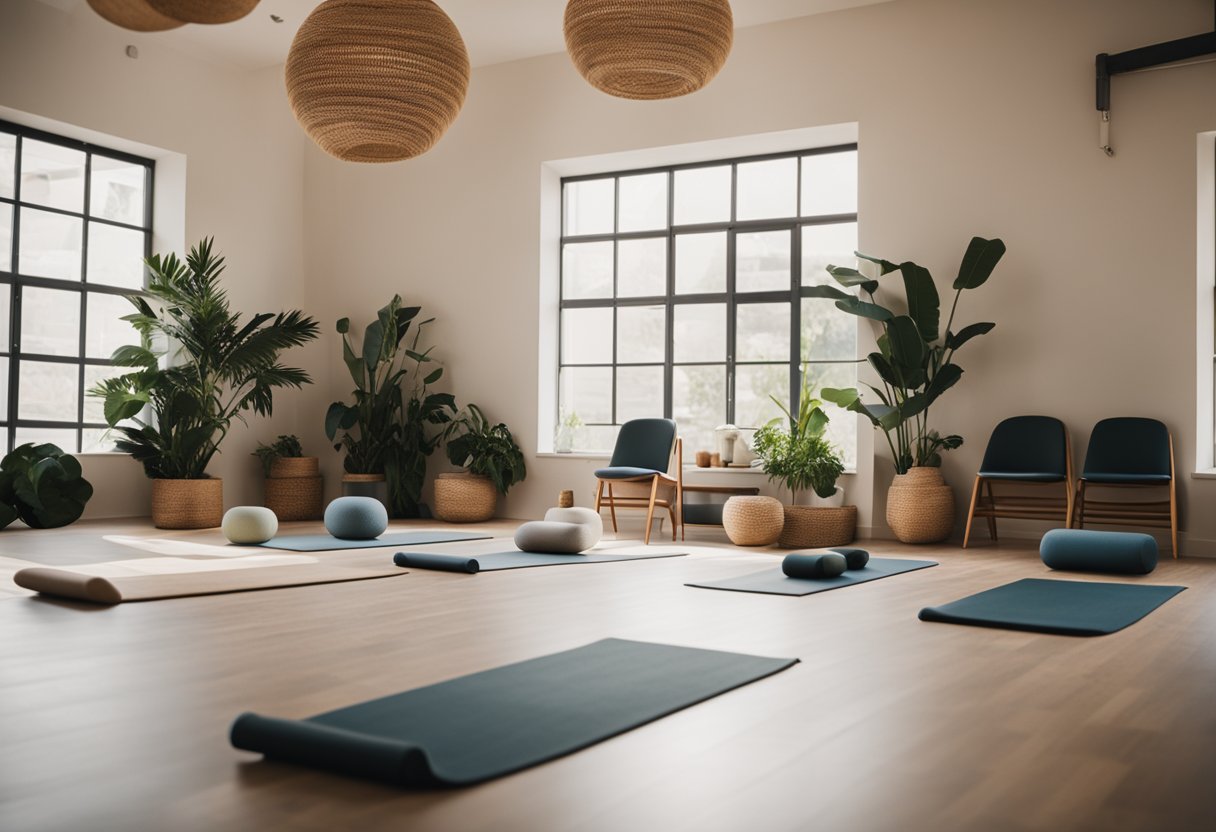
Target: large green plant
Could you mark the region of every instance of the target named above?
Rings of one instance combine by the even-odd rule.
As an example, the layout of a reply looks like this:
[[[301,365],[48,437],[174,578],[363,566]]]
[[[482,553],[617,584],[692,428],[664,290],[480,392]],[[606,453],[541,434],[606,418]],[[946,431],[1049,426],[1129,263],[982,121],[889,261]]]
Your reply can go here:
[[[883,331],[878,340],[878,350],[867,357],[882,386],[867,385],[880,402],[865,404],[856,388],[821,390],[823,398],[847,409],[864,415],[885,435],[892,452],[896,473],[904,474],[913,466],[939,466],[941,451],[959,447],[964,439],[957,435],[941,436],[929,427],[929,411],[934,402],[961,379],[963,370],[953,361],[956,351],[971,339],[994,329],[994,322],[973,323],[955,332],[952,325],[962,291],[978,288],[986,282],[1007,249],[1001,240],[973,237],[968,246],[953,285],[955,293],[946,327],[940,327],[940,299],[930,271],[910,261],[898,264],[856,252],[858,257],[878,265],[883,276],[898,271],[902,276],[908,312],[902,315],[874,301],[879,282],[851,268],[828,266],[829,273],[845,289],[858,287],[869,297],[868,301],[831,286],[811,287],[809,296],[834,299],[842,311],[879,322]]]
[[[506,425],[502,423],[492,425],[478,406],[470,403],[465,411],[454,420],[445,433],[447,455],[452,464],[465,468],[471,473],[486,476],[493,482],[498,492],[505,495],[510,488],[526,478],[526,468],[524,456]]]
[[[212,251],[212,238],[205,238],[192,249],[183,264],[174,254],[146,259],[149,276],[147,294],[127,297],[137,311],[125,317],[139,333],[142,344],[124,346],[113,352],[112,363],[136,371],[100,382],[88,393],[104,398],[104,419],[121,437],[116,443],[117,450],[131,454],[151,478],[195,479],[206,477],[205,469],[234,422],[248,412],[271,416],[273,391],[278,388],[298,388],[312,381],[305,371],[278,363],[280,352],[316,338],[317,322],[298,311],[256,314],[247,320],[232,310],[225,291],[219,286],[225,259]],[[140,414],[149,406],[154,417],[148,422]],[[160,367],[160,359],[168,354],[169,366]],[[118,424],[129,419],[134,425]]]
[[[823,435],[830,419],[822,409],[822,402],[813,396],[807,372],[805,364],[797,412],[792,413],[784,403],[775,397],[770,396],[784,414],[788,428],[782,428],[782,418],[775,418],[758,430],[753,439],[753,450],[761,461],[770,481],[782,482],[791,492],[793,503],[797,503],[799,492],[809,488],[822,498],[830,497],[835,491],[835,483],[844,470],[843,462],[837,450]]]
[[[32,528],[54,528],[68,525],[79,518],[93,493],[92,485],[83,478],[80,463],[53,444],[36,445],[29,443],[17,447],[0,461],[0,529],[19,518]]]
[[[433,429],[450,421],[456,406],[451,394],[430,392],[430,386],[441,378],[444,370],[439,366],[424,375],[424,365],[432,363],[431,348],[419,351],[422,330],[433,318],[414,324],[421,307],[402,307],[402,298],[396,295],[364,330],[362,342],[357,349],[350,336],[350,318],[341,318],[336,326],[343,339],[343,359],[356,386],[352,392],[353,404],[335,402],[330,405],[324,422],[327,437],[336,441],[334,448],[345,451],[344,469],[350,473],[385,474],[394,515],[410,517],[418,514],[427,459],[437,447],[442,433]],[[406,341],[413,324],[412,339]],[[408,396],[402,386],[409,385]]]

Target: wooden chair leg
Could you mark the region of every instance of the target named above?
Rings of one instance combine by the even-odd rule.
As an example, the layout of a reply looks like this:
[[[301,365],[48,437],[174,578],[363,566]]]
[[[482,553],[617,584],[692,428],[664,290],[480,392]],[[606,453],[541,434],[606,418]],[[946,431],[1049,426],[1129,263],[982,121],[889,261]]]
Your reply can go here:
[[[644,543],[648,546],[651,531],[651,527],[653,520],[655,504],[659,480],[656,475],[652,480],[652,487],[650,495],[644,537]]]
[[[597,480],[597,487],[595,497],[595,503],[594,508],[597,514],[601,511],[602,499],[604,488],[604,482],[601,480]]]
[[[973,491],[970,503],[965,530],[963,545],[964,550],[968,546],[974,514],[976,508],[981,481],[981,477],[977,476],[973,487]]]
[[[991,538],[994,543],[998,541],[996,516],[994,516],[996,505],[995,497],[993,487],[991,481],[986,481],[985,484],[988,495],[990,510],[988,517],[988,526]]]
[[[676,511],[674,506],[670,505],[668,507],[668,513],[671,519],[672,525],[672,538],[673,544],[677,539],[677,526],[678,524]]]
[[[610,515],[614,533],[618,533],[619,532],[615,508],[615,502],[611,483],[607,484],[608,499],[608,503],[610,510]]]
[[[1065,484],[1066,492],[1066,524],[1065,528],[1072,528],[1074,505],[1074,485],[1069,479]]]

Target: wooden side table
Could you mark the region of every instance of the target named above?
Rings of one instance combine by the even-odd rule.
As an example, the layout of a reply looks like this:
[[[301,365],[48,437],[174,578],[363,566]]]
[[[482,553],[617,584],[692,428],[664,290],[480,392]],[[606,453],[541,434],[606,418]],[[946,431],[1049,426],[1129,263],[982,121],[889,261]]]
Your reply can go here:
[[[681,540],[685,538],[684,529],[687,525],[702,526],[722,526],[722,503],[692,504],[684,503],[681,507],[681,515],[683,519],[681,531]],[[703,485],[691,485],[685,484],[682,489],[684,493],[720,494],[727,496],[754,496],[759,494],[759,487],[749,486]],[[694,509],[690,520],[689,508]]]

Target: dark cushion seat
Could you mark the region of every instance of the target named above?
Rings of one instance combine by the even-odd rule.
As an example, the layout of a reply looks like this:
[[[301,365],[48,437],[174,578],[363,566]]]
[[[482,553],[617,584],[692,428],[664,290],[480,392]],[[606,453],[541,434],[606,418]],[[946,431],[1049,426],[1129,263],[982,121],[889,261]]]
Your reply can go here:
[[[979,471],[979,475],[987,479],[1016,481],[1049,483],[1066,481],[1066,476],[1052,472],[1024,472],[992,471],[983,469]]]
[[[662,474],[666,472],[653,469],[627,466],[622,466],[618,467],[612,467],[595,470],[594,476],[600,479],[631,479],[650,478],[657,474]]]
[[[1170,474],[1138,473],[1098,473],[1090,472],[1083,476],[1089,483],[1108,484],[1168,484],[1171,479]]]

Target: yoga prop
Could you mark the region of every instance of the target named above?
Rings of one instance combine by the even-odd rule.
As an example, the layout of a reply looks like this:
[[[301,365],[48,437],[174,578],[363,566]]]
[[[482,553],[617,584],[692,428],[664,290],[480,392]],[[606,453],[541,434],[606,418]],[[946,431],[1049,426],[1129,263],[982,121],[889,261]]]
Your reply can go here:
[[[829,551],[843,555],[845,557],[848,570],[855,570],[864,568],[870,560],[870,555],[867,550],[850,547],[831,548]]]
[[[844,556],[837,553],[825,554],[789,554],[782,560],[782,571],[787,577],[803,579],[820,579],[837,577],[845,572],[847,567],[847,561]]]
[[[1117,574],[1149,574],[1157,567],[1158,547],[1155,538],[1147,534],[1123,532],[1095,531],[1084,529],[1054,529],[1046,533],[1042,539],[1040,549],[1041,560],[1049,567],[1056,570],[1098,572]]]
[[[239,506],[228,510],[223,516],[221,527],[223,534],[231,543],[243,545],[264,543],[274,537],[278,529],[278,519],[274,512],[268,508],[256,506]]]
[[[522,524],[514,533],[514,544],[522,551],[553,554],[576,554],[590,549],[599,543],[603,532],[602,519],[598,512],[586,508],[574,507],[548,509],[543,521],[534,521]]]
[[[345,496],[334,499],[326,508],[324,514],[324,524],[327,531],[334,537],[353,540],[370,540],[378,537],[387,529],[388,521],[387,510],[381,502],[371,497],[361,496]]]
[[[488,670],[299,720],[269,718],[250,713],[241,714],[232,725],[230,739],[235,748],[262,753],[268,758],[408,787],[465,786],[502,776],[579,750],[790,667],[799,661],[607,638],[582,647]]]
[[[791,596],[803,596],[854,585],[939,565],[933,561],[886,558],[870,558],[866,566],[860,569],[846,571],[842,574],[832,578],[810,579],[791,578],[785,575],[780,567],[716,581],[687,583],[686,586],[709,589]]]
[[[435,531],[415,531],[386,534],[371,540],[346,540],[323,534],[303,535],[286,535],[274,538],[260,545],[265,548],[302,552],[309,552],[401,546],[430,545],[444,543],[491,539],[491,535],[474,533]]]
[[[1092,636],[1113,633],[1136,622],[1185,589],[1181,586],[1153,585],[1037,579],[1024,579],[981,592],[941,606],[923,608],[919,614],[920,620],[1077,636]]]
[[[397,566],[421,569],[458,572],[473,574],[479,572],[562,565],[615,562],[681,557],[686,553],[663,553],[659,552],[634,554],[614,553],[594,553],[567,555],[517,551],[494,552],[474,555],[462,555],[450,553],[408,551],[395,553],[393,560]]]

